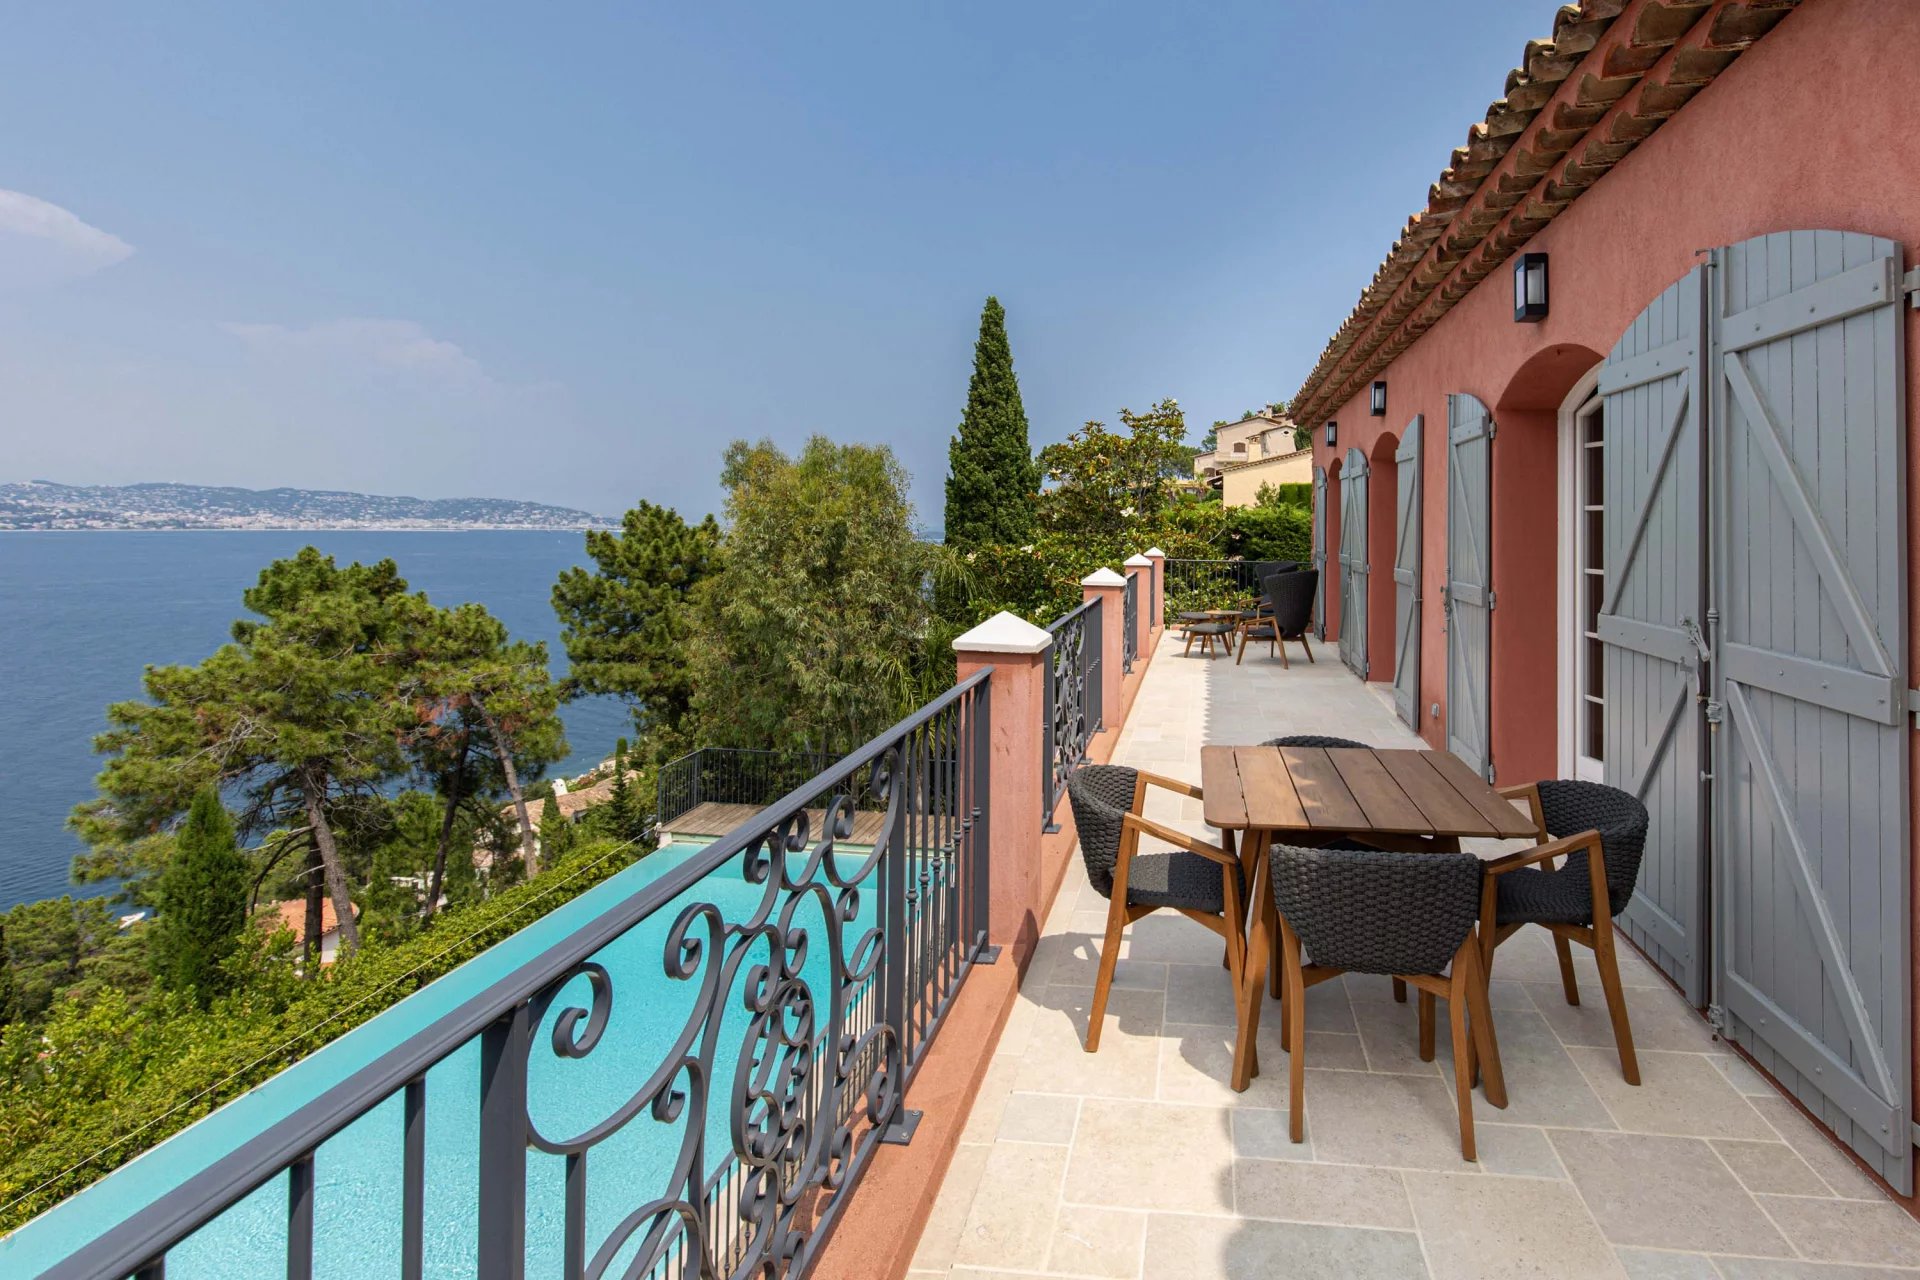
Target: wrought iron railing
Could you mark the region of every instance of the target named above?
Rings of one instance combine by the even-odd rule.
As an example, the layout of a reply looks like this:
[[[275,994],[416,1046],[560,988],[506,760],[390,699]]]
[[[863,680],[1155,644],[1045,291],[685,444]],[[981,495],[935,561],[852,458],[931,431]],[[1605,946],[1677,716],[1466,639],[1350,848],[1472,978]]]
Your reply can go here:
[[[657,820],[663,828],[703,803],[762,806],[790,791],[832,765],[834,757],[822,752],[719,748],[696,749],[660,767],[656,787]]]
[[[1131,674],[1137,657],[1138,638],[1137,633],[1139,601],[1139,575],[1137,571],[1128,571],[1123,597],[1122,640],[1123,674]]]
[[[989,957],[988,668],[794,789],[739,828],[662,873],[663,856],[642,859],[0,1241],[0,1275],[161,1278],[173,1253],[184,1271],[235,1274],[278,1272],[303,1280],[319,1269],[518,1280],[524,1273],[666,1279],[805,1275],[879,1143],[911,1136],[904,1093],[971,965]],[[846,849],[863,793],[884,809],[883,835],[869,848]],[[247,1254],[206,1265],[214,1240]],[[808,816],[829,795],[820,831]]]
[[[1168,559],[1164,561],[1164,586],[1162,594],[1163,621],[1170,620],[1183,610],[1238,607],[1259,593],[1258,560],[1225,560]]]
[[[1103,726],[1103,697],[1101,671],[1104,620],[1101,600],[1095,597],[1048,626],[1054,640],[1048,656],[1043,706],[1045,741],[1042,759],[1045,830],[1058,829],[1052,816],[1065,789],[1067,776],[1086,759],[1090,740]]]

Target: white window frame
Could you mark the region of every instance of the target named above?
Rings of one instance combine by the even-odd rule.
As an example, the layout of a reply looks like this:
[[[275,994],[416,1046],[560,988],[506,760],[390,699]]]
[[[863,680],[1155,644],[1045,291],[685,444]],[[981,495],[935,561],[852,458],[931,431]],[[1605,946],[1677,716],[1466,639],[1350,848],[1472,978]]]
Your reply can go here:
[[[1558,411],[1559,456],[1557,577],[1558,581],[1558,772],[1561,777],[1605,781],[1605,764],[1581,753],[1579,735],[1581,690],[1578,682],[1581,640],[1579,604],[1579,539],[1584,526],[1583,495],[1580,488],[1578,413],[1595,394],[1599,372],[1598,364],[1574,384]]]

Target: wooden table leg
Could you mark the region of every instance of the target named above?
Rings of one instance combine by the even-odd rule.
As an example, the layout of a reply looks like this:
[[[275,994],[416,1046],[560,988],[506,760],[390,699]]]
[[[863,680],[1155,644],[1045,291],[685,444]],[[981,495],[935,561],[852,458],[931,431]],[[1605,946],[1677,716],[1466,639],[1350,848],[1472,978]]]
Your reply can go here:
[[[1249,832],[1244,846],[1252,858],[1253,870],[1250,879],[1250,891],[1257,903],[1266,903],[1265,909],[1257,907],[1249,911],[1252,934],[1240,987],[1235,992],[1237,1030],[1230,1087],[1243,1093],[1259,1070],[1256,1044],[1266,979],[1276,935],[1270,932],[1269,918],[1273,916],[1268,851],[1270,841],[1265,833]]]

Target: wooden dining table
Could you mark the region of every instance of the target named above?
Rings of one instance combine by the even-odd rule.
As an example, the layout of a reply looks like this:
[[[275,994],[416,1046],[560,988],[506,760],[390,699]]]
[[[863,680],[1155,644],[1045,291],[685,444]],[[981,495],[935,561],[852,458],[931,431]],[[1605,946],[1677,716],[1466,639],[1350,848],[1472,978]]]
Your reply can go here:
[[[1248,924],[1256,937],[1236,1003],[1243,1028],[1253,1004],[1263,998],[1268,960],[1266,943],[1278,933],[1268,855],[1273,842],[1316,845],[1343,838],[1386,850],[1412,854],[1458,851],[1461,838],[1516,839],[1536,836],[1535,823],[1458,758],[1447,752],[1409,749],[1209,746],[1200,751],[1204,821],[1222,831],[1227,846],[1239,856],[1253,905]],[[1248,1044],[1248,1062],[1236,1065],[1236,1089],[1257,1067]]]

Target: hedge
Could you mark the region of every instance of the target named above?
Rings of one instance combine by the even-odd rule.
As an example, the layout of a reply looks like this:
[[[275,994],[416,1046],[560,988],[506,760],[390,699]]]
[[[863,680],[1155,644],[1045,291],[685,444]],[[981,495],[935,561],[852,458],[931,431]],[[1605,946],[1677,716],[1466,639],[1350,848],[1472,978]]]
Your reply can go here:
[[[371,945],[310,981],[292,979],[276,994],[247,993],[204,1012],[149,1003],[136,1012],[112,991],[88,1004],[54,1009],[44,1029],[9,1027],[4,1042],[7,1076],[0,1122],[0,1232],[9,1231],[505,938],[632,863],[632,847],[601,840],[586,845],[536,878],[472,906],[443,913],[429,930],[391,946]]]

